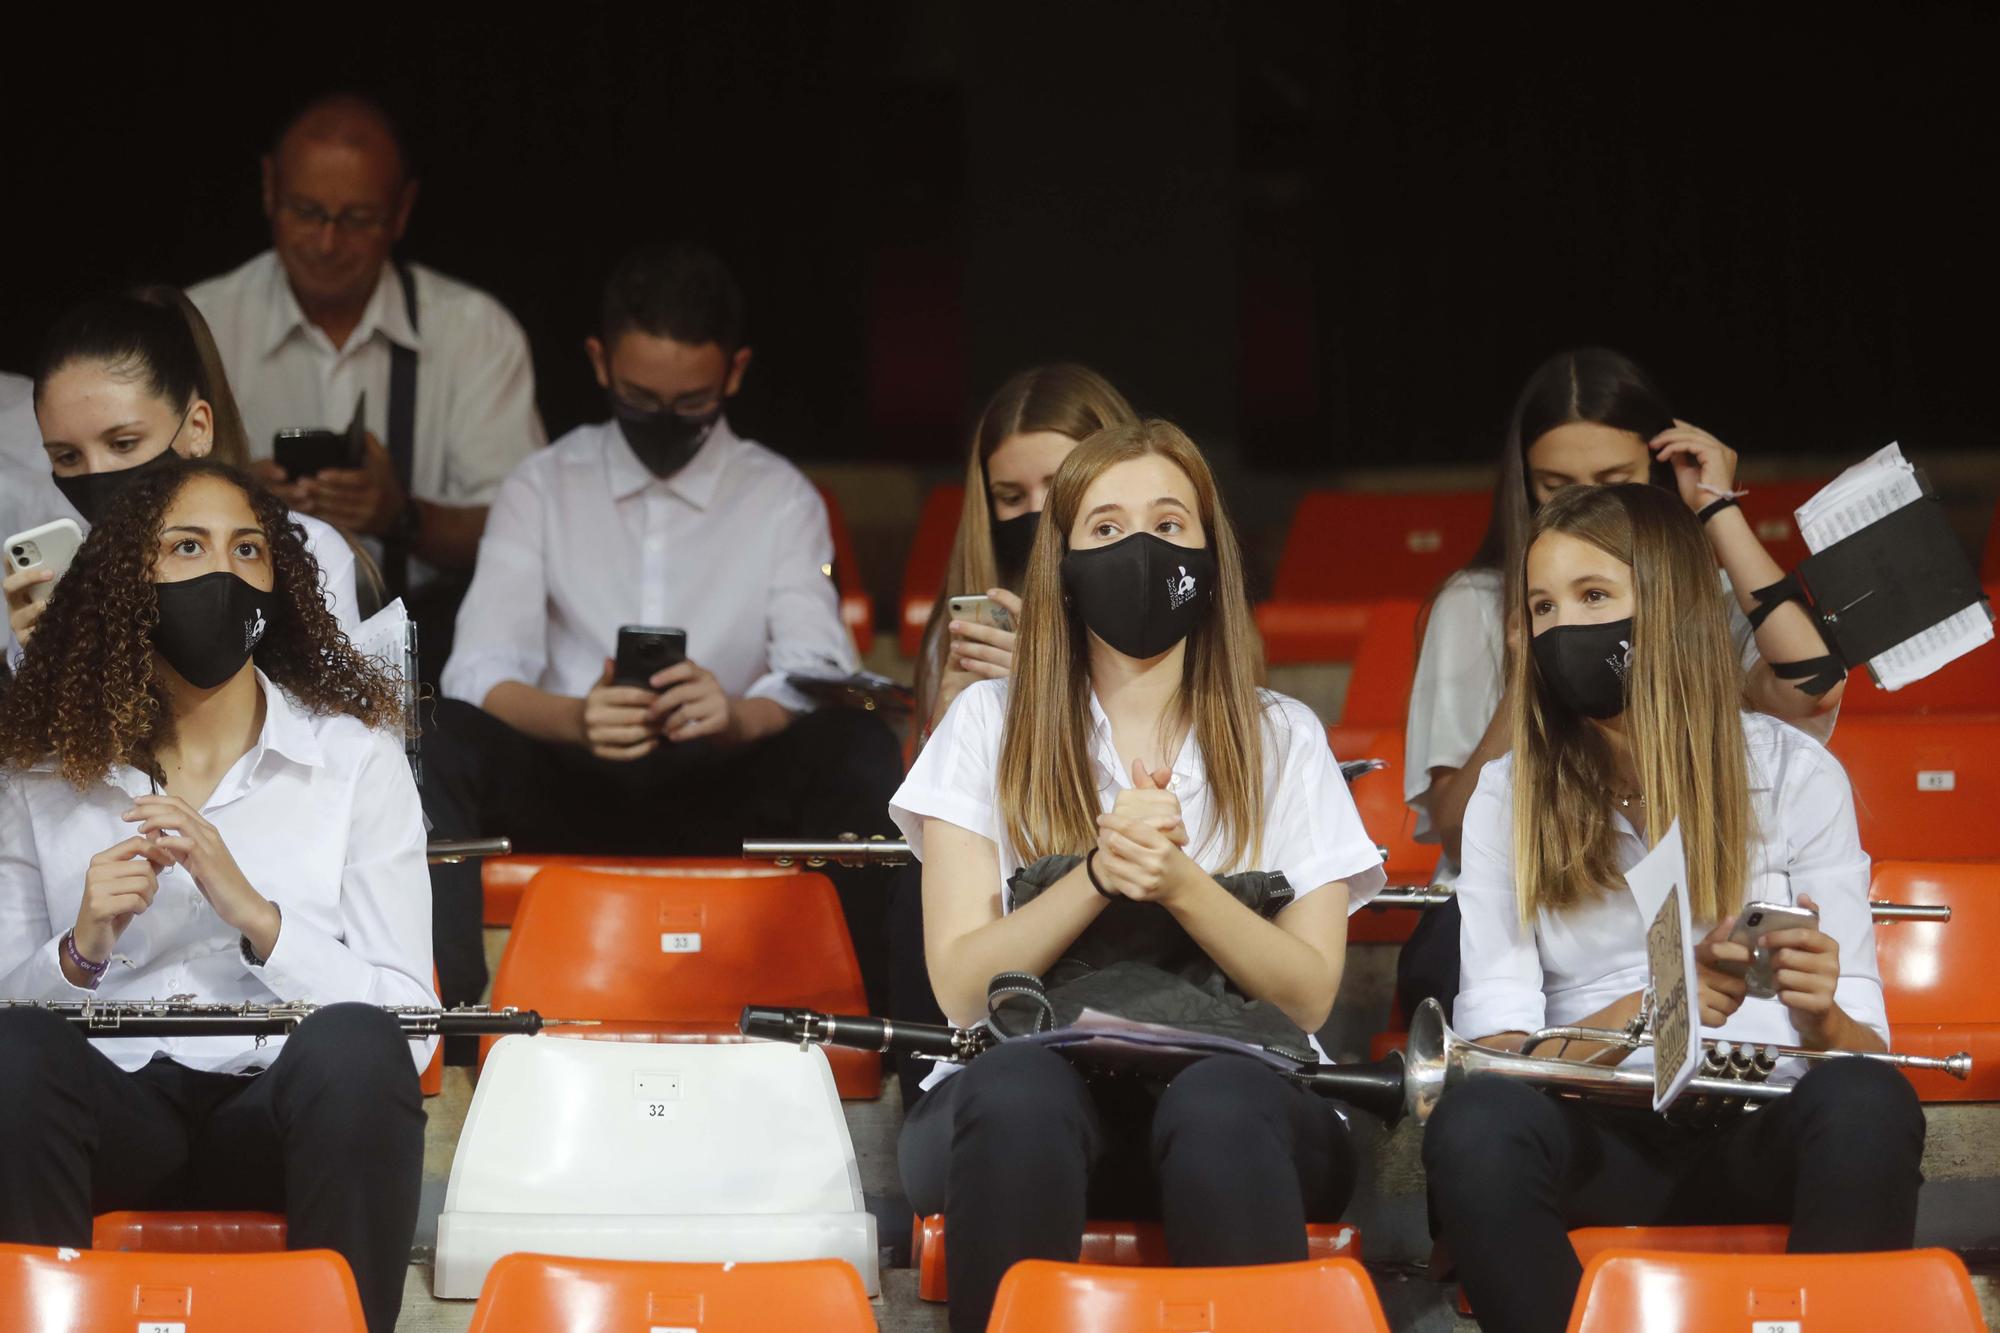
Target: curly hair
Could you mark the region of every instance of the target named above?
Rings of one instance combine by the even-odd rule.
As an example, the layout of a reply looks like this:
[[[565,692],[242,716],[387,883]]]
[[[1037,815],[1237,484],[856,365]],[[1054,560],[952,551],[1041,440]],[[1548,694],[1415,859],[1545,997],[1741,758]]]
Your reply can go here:
[[[304,531],[275,497],[237,469],[213,460],[200,459],[134,480],[92,532],[55,588],[25,652],[14,684],[0,699],[0,765],[19,769],[53,756],[59,772],[80,790],[104,778],[121,762],[159,776],[154,754],[172,737],[174,720],[163,665],[150,639],[159,617],[155,577],[158,544],[166,513],[177,495],[194,479],[214,476],[241,490],[267,537],[278,605],[252,659],[270,680],[315,715],[350,715],[373,727],[391,726],[401,720],[400,683],[349,644],[323,599],[319,566],[305,545]]]

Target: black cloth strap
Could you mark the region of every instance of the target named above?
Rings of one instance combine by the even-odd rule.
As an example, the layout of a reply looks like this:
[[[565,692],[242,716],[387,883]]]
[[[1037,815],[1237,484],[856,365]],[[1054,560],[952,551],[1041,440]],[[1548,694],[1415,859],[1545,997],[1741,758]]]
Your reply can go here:
[[[1845,677],[1848,665],[1835,651],[1817,657],[1786,663],[1770,663],[1774,675],[1781,680],[1798,681],[1803,692],[1814,697],[1822,696]],[[1754,632],[1780,606],[1788,602],[1797,602],[1818,625],[1818,614],[1795,575],[1787,575],[1775,583],[1751,592],[1755,604],[1746,616]],[[1821,626],[1822,637],[1832,646],[1834,639]]]
[[[1789,574],[1772,584],[1751,591],[1755,605],[1747,612],[1747,619],[1754,633],[1779,606],[1795,600],[1811,614],[1812,609],[1796,576]]]
[[[386,446],[407,504],[415,504],[411,493],[415,433],[418,360],[416,349],[392,341]],[[400,523],[384,542],[383,575],[391,595],[408,594],[409,527]],[[406,313],[413,333],[419,329],[417,291],[413,272],[409,265],[398,261],[395,268],[401,283]]]
[[[1738,498],[1733,496],[1722,496],[1697,512],[1698,520],[1705,525],[1712,517],[1726,509],[1738,506]]]

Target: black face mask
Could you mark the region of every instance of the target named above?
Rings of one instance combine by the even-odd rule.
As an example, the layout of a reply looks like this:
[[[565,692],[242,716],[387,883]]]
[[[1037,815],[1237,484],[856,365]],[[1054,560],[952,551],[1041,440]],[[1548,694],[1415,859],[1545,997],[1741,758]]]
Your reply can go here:
[[[1210,549],[1181,547],[1150,533],[1138,533],[1105,547],[1072,550],[1063,557],[1061,568],[1065,589],[1084,624],[1114,650],[1132,658],[1147,659],[1160,655],[1185,639],[1206,614],[1212,602],[1217,563]]]
[[[186,581],[155,584],[160,618],[151,635],[155,647],[178,674],[198,689],[212,689],[230,679],[243,667],[264,635],[278,607],[277,593],[257,589],[232,572],[218,571]]]
[[[995,520],[992,524],[992,542],[1002,582],[1017,582],[1024,573],[1038,529],[1041,511],[1032,511],[1004,520]]]
[[[1538,670],[1558,700],[1571,710],[1590,719],[1606,720],[1625,711],[1633,620],[1629,617],[1609,623],[1552,627],[1532,637],[1531,648]]]
[[[608,393],[611,411],[627,444],[638,459],[653,475],[663,479],[674,475],[690,462],[721,415],[720,409],[700,418],[686,417],[669,409],[641,412],[624,403],[615,393]]]
[[[121,470],[51,478],[57,488],[88,524],[96,526],[129,486],[144,477],[179,466],[185,461],[173,451],[171,439],[168,447],[155,457],[135,466]]]

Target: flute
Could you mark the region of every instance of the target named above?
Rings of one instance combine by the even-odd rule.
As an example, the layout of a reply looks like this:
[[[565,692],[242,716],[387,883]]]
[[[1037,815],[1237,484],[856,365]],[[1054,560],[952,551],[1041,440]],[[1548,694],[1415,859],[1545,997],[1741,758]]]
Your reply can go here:
[[[281,1036],[289,1034],[322,1006],[310,1004],[220,1004],[176,1000],[53,1002],[0,1000],[0,1009],[38,1008],[56,1013],[92,1039],[138,1036],[179,1037],[220,1036]],[[433,1036],[469,1036],[532,1035],[552,1026],[596,1026],[597,1020],[546,1019],[534,1010],[465,1006],[449,1009],[415,1006],[379,1006],[396,1021],[407,1039],[420,1040]]]

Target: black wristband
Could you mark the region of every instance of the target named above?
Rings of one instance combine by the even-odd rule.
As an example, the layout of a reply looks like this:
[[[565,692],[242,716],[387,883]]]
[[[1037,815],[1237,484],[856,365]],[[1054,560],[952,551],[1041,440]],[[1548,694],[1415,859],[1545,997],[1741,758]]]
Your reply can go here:
[[[1705,525],[1711,518],[1725,509],[1738,506],[1738,498],[1733,496],[1723,496],[1697,512],[1697,516],[1700,522]]]
[[[1093,848],[1086,857],[1084,865],[1089,882],[1097,893],[1108,900],[1116,900],[1120,895],[1107,890],[1103,884],[1099,881],[1094,871],[1094,857],[1097,849]]]

